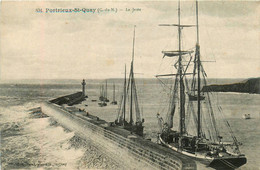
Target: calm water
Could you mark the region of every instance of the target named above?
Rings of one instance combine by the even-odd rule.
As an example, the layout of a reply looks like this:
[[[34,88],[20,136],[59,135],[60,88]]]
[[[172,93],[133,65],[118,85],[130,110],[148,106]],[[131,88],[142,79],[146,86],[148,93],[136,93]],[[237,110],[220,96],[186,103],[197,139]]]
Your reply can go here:
[[[1,138],[1,165],[3,169],[24,168],[36,168],[36,167],[68,169],[87,168],[105,168],[114,169],[118,166],[107,158],[105,163],[96,163],[100,156],[90,145],[83,147],[75,147],[75,141],[73,144],[74,132],[69,132],[58,126],[51,125],[49,118],[33,119],[29,118],[29,109],[39,107],[41,102],[55,97],[81,91],[80,80],[62,80],[42,82],[36,81],[30,81],[11,82],[0,84],[0,116]],[[247,155],[248,163],[240,169],[259,169],[260,165],[260,126],[259,122],[260,118],[260,95],[250,94],[226,93],[214,93],[215,99],[214,104],[218,104],[223,108],[223,113],[229,122],[236,137],[243,144],[240,148],[242,153]],[[158,130],[158,125],[156,115],[159,111],[163,118],[167,109],[168,97],[162,86],[155,80],[147,79],[137,81],[140,104],[140,108],[145,120],[145,129],[146,137],[155,141]],[[93,99],[98,99],[101,80],[87,80],[87,92],[90,98],[81,105],[89,104],[87,110],[92,114],[94,114],[108,121],[114,121],[117,115],[118,106],[109,105],[103,108],[97,107],[97,103],[90,101]],[[116,97],[119,103],[121,87],[122,89],[122,80],[119,79],[115,80],[108,80],[108,97],[112,99],[112,87],[113,81],[116,85]],[[227,80],[211,80],[211,83],[232,83],[240,80]],[[246,113],[250,113],[253,119],[245,120],[241,117]],[[225,137],[226,131],[222,127],[221,130]]]

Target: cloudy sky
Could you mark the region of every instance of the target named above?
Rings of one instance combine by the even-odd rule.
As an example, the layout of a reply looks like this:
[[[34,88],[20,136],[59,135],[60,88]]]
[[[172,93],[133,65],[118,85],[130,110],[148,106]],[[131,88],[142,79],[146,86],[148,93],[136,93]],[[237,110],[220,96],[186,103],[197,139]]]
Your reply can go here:
[[[173,27],[159,27],[158,24],[169,23],[177,23],[177,1],[156,2],[152,1],[142,2],[127,1],[123,2],[55,2],[51,1],[39,2],[25,2],[1,2],[1,24],[0,79],[58,79],[105,78],[123,77],[125,63],[129,69],[132,51],[133,26],[136,25],[135,64],[135,69],[141,76],[150,78],[159,73],[163,72],[165,67],[171,67],[172,61],[162,60],[162,50],[174,50],[177,46],[177,29]],[[208,76],[212,78],[237,78],[260,77],[260,1],[245,2],[237,1],[201,1],[199,5],[200,40],[202,60],[211,62],[205,62],[204,66]],[[186,1],[181,4],[182,24],[195,24],[195,3],[191,1]],[[95,9],[99,8],[106,9],[114,8],[119,11],[99,12],[92,13],[88,12],[56,13],[45,13],[47,9]],[[189,49],[195,47],[195,28],[183,29],[183,49]],[[35,12],[38,8],[42,9],[43,13]],[[132,8],[140,10],[132,12]]]

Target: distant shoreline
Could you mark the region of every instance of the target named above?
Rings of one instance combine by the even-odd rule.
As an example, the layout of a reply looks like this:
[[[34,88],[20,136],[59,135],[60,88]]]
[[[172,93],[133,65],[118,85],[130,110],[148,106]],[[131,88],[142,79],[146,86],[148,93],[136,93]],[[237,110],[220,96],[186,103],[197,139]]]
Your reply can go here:
[[[258,78],[253,78],[242,81],[237,83],[227,84],[217,84],[205,86],[203,87],[202,91],[207,92],[232,92],[245,93],[256,94],[260,94],[260,77]]]

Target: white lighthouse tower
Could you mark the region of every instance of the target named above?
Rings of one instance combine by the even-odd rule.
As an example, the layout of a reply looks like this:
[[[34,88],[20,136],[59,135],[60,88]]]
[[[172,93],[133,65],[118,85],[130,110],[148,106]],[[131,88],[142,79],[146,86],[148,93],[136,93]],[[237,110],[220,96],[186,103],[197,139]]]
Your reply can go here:
[[[81,84],[82,84],[82,96],[86,97],[85,96],[85,87],[86,83],[84,78]]]

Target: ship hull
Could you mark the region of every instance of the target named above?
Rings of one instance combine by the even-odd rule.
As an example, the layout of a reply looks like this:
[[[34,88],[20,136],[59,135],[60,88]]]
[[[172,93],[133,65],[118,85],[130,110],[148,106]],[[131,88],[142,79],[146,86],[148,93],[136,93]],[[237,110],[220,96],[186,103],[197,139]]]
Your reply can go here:
[[[101,107],[107,106],[108,105],[104,102],[100,103],[97,104]]]
[[[226,170],[231,169],[229,170],[234,169],[235,169],[245,164],[246,164],[247,161],[245,157],[236,157],[234,158],[223,158],[215,159],[211,162],[210,163],[208,166],[213,168],[216,169],[221,170],[225,169]]]
[[[209,167],[219,170],[230,170],[235,169],[245,164],[246,164],[247,160],[245,156],[243,155],[234,156],[224,157],[216,157],[204,156],[197,154],[190,153],[185,151],[183,151],[167,143],[159,136],[159,141],[165,146],[179,153],[187,156]]]
[[[132,125],[125,121],[125,123],[122,122],[118,123],[117,120],[114,122],[110,122],[119,127],[121,127],[127,130],[132,133],[134,133],[140,136],[143,136],[143,132],[144,126],[141,124],[136,125]]]
[[[129,130],[127,131],[133,132],[138,135],[141,136],[143,136],[143,131],[144,127],[142,125],[138,126],[137,125],[133,126],[129,125],[131,126],[125,126],[124,129]]]
[[[251,119],[250,114],[244,114],[243,117],[245,119],[250,119],[250,117]]]
[[[117,101],[112,101],[111,104],[113,105],[117,105]]]

